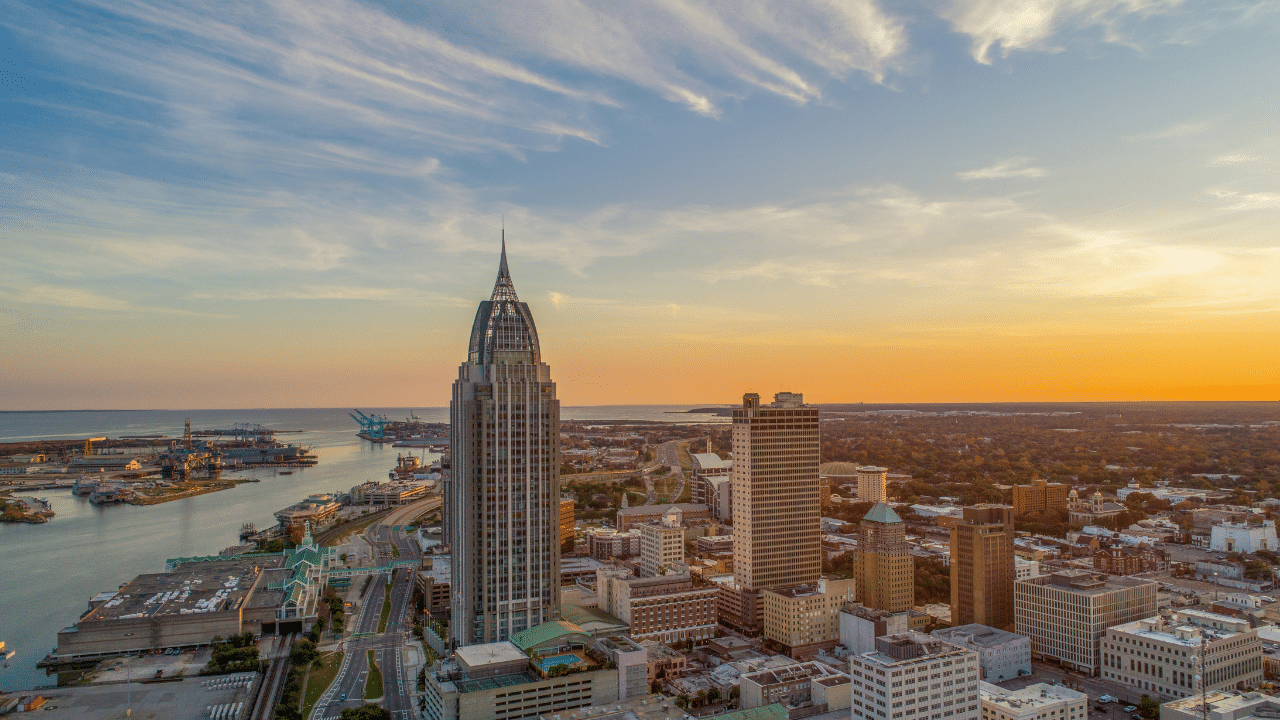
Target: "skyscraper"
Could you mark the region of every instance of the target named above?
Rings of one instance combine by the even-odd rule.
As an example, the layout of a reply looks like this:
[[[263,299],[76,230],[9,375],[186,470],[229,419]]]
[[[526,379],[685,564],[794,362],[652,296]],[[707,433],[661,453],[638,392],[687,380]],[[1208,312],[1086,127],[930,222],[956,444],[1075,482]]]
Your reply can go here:
[[[741,626],[757,630],[764,620],[759,591],[768,588],[781,588],[817,583],[821,569],[819,479],[820,441],[818,408],[805,405],[801,393],[777,392],[771,405],[761,405],[758,393],[745,393],[742,407],[733,410],[732,447],[733,452],[732,483],[734,529],[733,540],[735,585],[742,594]]]
[[[452,467],[447,499],[452,563],[451,643],[454,647],[502,641],[519,632],[558,617],[560,576],[559,406],[548,366],[541,361],[538,336],[528,305],[518,300],[508,269],[504,240],[497,279],[490,300],[480,303],[473,325],[467,357],[453,386],[450,409]]]
[[[861,522],[857,549],[854,562],[854,571],[857,584],[857,600],[866,607],[894,612],[903,612],[911,609],[914,603],[914,563],[905,538],[905,527],[902,520],[887,504],[879,503],[872,508]]]
[[[1015,578],[1013,508],[1003,505],[978,505],[963,509],[963,519],[951,527],[950,556],[952,623],[957,625],[979,624],[1003,630],[1011,630],[1014,624],[1013,607],[1013,585]]]
[[[887,468],[872,466],[862,466],[857,468],[858,478],[858,498],[860,502],[882,503],[887,501]]]

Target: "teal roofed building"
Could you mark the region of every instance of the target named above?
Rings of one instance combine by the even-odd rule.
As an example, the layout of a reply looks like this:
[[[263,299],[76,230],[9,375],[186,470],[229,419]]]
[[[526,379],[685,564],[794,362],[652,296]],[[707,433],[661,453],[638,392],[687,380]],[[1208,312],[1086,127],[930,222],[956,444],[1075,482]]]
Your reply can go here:
[[[864,517],[864,521],[883,523],[901,523],[903,522],[899,515],[888,505],[882,502],[875,505]]]
[[[523,651],[532,655],[541,655],[551,651],[585,646],[590,638],[589,634],[578,625],[562,620],[554,620],[539,625],[511,636],[510,642]]]

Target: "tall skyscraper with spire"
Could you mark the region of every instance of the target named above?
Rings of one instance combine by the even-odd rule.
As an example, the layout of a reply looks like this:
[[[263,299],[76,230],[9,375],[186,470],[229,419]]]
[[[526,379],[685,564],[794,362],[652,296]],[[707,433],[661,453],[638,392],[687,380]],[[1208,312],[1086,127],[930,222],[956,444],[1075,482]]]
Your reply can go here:
[[[548,365],[541,361],[538,337],[528,304],[519,301],[508,269],[504,233],[498,276],[490,299],[480,303],[473,325],[467,357],[453,386],[450,409],[452,466],[446,497],[452,564],[451,644],[455,647],[502,641],[518,632],[558,618],[560,578],[559,519],[559,405]]]

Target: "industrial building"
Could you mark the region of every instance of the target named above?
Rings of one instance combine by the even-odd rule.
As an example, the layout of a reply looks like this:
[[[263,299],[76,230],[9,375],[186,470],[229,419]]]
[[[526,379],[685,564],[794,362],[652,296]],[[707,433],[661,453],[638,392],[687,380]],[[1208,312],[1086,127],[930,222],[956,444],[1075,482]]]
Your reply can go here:
[[[426,482],[406,482],[400,481],[378,482],[370,481],[353,487],[350,492],[351,504],[360,505],[386,506],[408,504],[424,497],[434,483]]]

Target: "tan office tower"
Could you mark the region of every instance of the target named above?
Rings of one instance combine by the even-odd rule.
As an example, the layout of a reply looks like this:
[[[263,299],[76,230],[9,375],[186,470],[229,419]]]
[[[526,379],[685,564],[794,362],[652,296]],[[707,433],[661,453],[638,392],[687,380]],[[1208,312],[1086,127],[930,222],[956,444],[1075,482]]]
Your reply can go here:
[[[900,517],[887,504],[879,503],[870,510],[861,523],[854,565],[858,601],[866,607],[894,612],[903,612],[911,609],[914,603],[914,563],[905,538],[905,527]]]
[[[887,468],[871,466],[862,466],[857,468],[858,478],[858,499],[861,502],[882,503],[887,501]]]
[[[1013,584],[1015,579],[1013,510],[1010,506],[985,504],[963,508],[963,519],[951,527],[950,557],[952,622],[955,626],[977,624],[1003,630],[1011,630],[1014,624],[1013,603]]]
[[[817,583],[821,569],[819,480],[820,446],[818,408],[805,405],[801,393],[775,393],[773,404],[761,405],[758,393],[744,394],[743,406],[733,411],[732,446],[733,455],[732,484],[734,529],[733,540],[735,585],[742,596],[742,614],[737,624],[747,629],[760,629],[764,618],[759,592],[766,588],[781,588]]]

